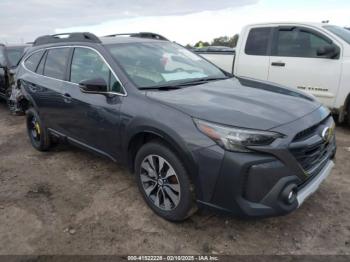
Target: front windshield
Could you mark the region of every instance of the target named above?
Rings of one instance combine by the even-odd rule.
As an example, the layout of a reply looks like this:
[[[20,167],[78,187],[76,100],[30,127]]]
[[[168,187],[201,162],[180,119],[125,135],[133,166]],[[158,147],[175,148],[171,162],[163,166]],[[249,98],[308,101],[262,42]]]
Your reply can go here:
[[[176,44],[169,42],[144,42],[140,43],[125,43],[106,46],[114,58],[119,64],[134,83],[134,84],[140,88],[154,87],[188,82],[196,79],[211,78],[225,78],[225,74],[219,69],[208,62],[199,56]]]
[[[336,35],[349,44],[350,44],[350,30],[348,30],[344,28],[338,26],[334,26],[329,25],[325,26],[322,26],[326,29],[332,33]]]
[[[7,57],[11,68],[12,67],[17,66],[18,63],[22,56],[24,51],[24,46],[23,48],[19,47],[10,47],[12,48],[7,48]]]

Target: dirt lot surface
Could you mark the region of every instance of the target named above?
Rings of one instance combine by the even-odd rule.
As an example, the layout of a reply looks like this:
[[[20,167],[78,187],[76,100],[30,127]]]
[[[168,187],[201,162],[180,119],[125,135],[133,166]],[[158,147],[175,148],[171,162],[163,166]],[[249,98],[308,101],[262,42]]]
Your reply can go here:
[[[1,102],[0,112],[0,254],[173,254],[177,253],[192,254],[350,254],[350,129],[337,127],[338,150],[335,170],[314,195],[306,201],[302,207],[293,213],[284,217],[245,221],[201,211],[185,222],[180,224],[169,223],[158,217],[147,207],[138,191],[133,176],[125,169],[107,160],[68,145],[61,145],[46,153],[37,152],[30,145],[25,130],[24,117],[11,116]]]

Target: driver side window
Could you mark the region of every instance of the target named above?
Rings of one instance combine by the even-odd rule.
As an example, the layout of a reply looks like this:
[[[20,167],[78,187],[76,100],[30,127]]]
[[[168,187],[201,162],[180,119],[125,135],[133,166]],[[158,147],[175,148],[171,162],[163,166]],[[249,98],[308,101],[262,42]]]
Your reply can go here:
[[[74,83],[78,84],[83,81],[93,79],[100,78],[104,79],[108,86],[108,90],[113,92],[124,93],[120,83],[115,77],[107,65],[100,56],[99,54],[92,50],[87,48],[75,48],[72,60],[71,66],[70,81]]]
[[[278,29],[277,43],[275,51],[275,56],[294,57],[318,58],[317,52],[318,48],[329,46],[333,44],[327,39],[323,38],[316,34],[312,32],[305,29],[299,28],[294,28],[292,29]]]

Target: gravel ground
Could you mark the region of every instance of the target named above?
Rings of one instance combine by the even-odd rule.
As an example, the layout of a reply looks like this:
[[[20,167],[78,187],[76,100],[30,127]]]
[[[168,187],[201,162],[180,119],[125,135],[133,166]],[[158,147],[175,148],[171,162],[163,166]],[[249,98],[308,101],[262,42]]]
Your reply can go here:
[[[36,152],[31,146],[25,132],[24,117],[11,116],[2,102],[0,111],[0,254],[166,254],[201,254],[205,253],[218,254],[350,254],[350,129],[337,127],[338,152],[336,159],[336,166],[332,174],[312,197],[307,200],[301,208],[288,216],[258,220],[241,220],[201,211],[185,222],[180,224],[170,223],[158,217],[147,207],[137,189],[133,176],[125,169],[107,160],[68,145],[60,145],[47,153]]]

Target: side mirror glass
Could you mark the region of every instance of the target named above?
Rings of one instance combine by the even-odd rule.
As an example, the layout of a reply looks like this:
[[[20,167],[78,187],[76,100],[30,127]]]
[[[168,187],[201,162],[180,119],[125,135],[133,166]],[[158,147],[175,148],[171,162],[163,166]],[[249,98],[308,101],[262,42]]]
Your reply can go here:
[[[328,46],[319,47],[317,50],[317,56],[329,58],[335,58],[339,55],[339,51],[337,47],[333,45],[326,45]]]
[[[89,93],[104,93],[108,91],[107,88],[107,84],[105,80],[101,78],[97,78],[93,79],[85,80],[79,83],[80,88],[82,92]]]

